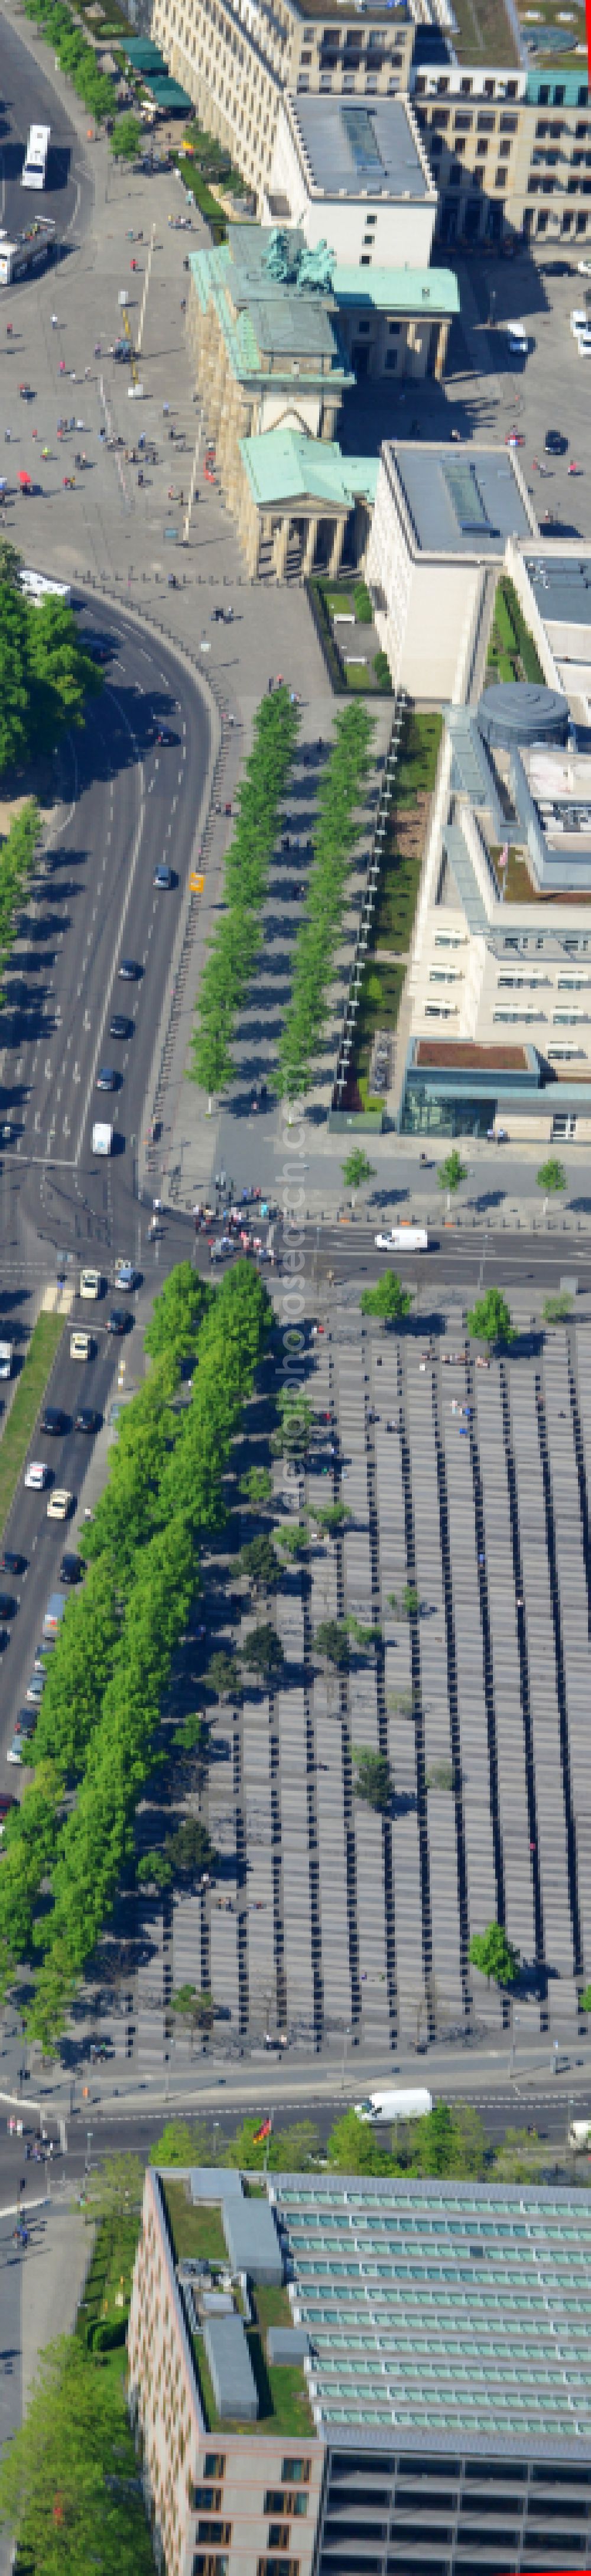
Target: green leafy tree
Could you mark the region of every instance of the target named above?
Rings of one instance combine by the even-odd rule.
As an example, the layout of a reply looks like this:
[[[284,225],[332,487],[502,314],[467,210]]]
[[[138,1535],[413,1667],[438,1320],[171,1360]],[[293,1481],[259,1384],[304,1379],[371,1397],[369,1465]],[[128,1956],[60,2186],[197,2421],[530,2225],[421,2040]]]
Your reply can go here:
[[[219,2161],[218,2139],[215,2131],[209,2131],[204,2123],[189,2123],[177,2118],[167,2121],[160,2136],[151,2146],[148,2153],[148,2164],[165,2169],[169,2167],[196,2167],[201,2164],[214,2165]],[[224,2163],[226,2154],[224,2141]]]
[[[283,1647],[275,1629],[270,1623],[263,1623],[254,1628],[246,1638],[240,1648],[240,1659],[247,1669],[266,1680],[270,1686],[276,1684],[282,1677],[285,1660]]]
[[[225,910],[214,935],[200,980],[196,1025],[192,1049],[192,1077],[210,1094],[224,1089],[235,1073],[232,1045],[239,1014],[246,1000],[262,938],[263,909],[284,795],[297,739],[300,715],[284,685],[264,697],[255,718],[253,743],[238,790],[238,821],[225,859]]]
[[[347,1630],[343,1622],[333,1619],[327,1619],[319,1623],[315,1636],[315,1649],[323,1661],[327,1661],[340,1671],[346,1671],[349,1665],[350,1653]]]
[[[341,1167],[343,1178],[346,1188],[355,1192],[359,1189],[368,1181],[375,1176],[375,1167],[371,1165],[365,1153],[361,1148],[357,1147],[352,1150]]]
[[[202,1875],[203,1871],[209,1868],[215,1857],[209,1835],[203,1823],[197,1818],[191,1816],[186,1818],[173,1835],[168,1837],[165,1844],[165,1855],[171,1866],[175,1876],[186,1876],[193,1879]]]
[[[272,1542],[265,1536],[261,1535],[243,1546],[232,1571],[246,1577],[254,1598],[268,1597],[279,1589],[282,1581],[282,1567]]]
[[[355,1614],[348,1614],[345,1623],[348,1633],[354,1642],[363,1653],[374,1653],[382,1643],[382,1629],[376,1624],[367,1624],[360,1622]]]
[[[197,1990],[192,1984],[186,1983],[173,1994],[170,2007],[173,2014],[188,2022],[193,2035],[197,2030],[208,2033],[211,2029],[218,2012],[218,2008],[209,1992]]]
[[[321,1508],[315,1508],[314,1519],[318,1527],[329,1535],[338,1535],[352,1519],[353,1515],[350,1507],[340,1502]]]
[[[303,1521],[282,1525],[277,1532],[277,1541],[282,1550],[294,1559],[305,1555],[310,1547],[310,1532],[307,1521]]]
[[[586,2014],[591,2012],[591,1985],[588,1985],[582,1990],[580,1998],[580,2009]]]
[[[77,2334],[49,2345],[42,2355],[24,2420],[4,2449],[0,2466],[0,2513],[17,2537],[19,2556],[43,2576],[79,2576],[99,2559],[101,2576],[148,2576],[153,2561],[122,2387],[87,2351]]]
[[[142,127],[140,119],[131,113],[125,113],[120,116],[110,137],[110,148],[114,157],[133,161],[137,156],[142,140]]]
[[[243,2169],[303,2172],[311,2170],[317,2162],[321,2151],[320,2134],[311,2120],[304,2118],[284,2130],[272,2128],[270,2138],[257,2142],[253,2133],[260,2122],[250,2114],[239,2127],[225,2149],[224,2160],[229,2166]]]
[[[172,1359],[179,1369],[195,1357],[201,1323],[213,1300],[213,1290],[195,1272],[190,1261],[183,1261],[170,1271],[162,1289],[155,1298],[151,1317],[144,1333],[144,1346],[151,1360]]]
[[[392,1790],[390,1766],[386,1756],[369,1748],[352,1747],[355,1766],[355,1794],[364,1803],[384,1815],[389,1812]]]
[[[361,1312],[365,1315],[373,1316],[387,1323],[394,1323],[403,1320],[410,1312],[412,1305],[412,1293],[403,1289],[400,1279],[394,1272],[389,1271],[384,1273],[374,1287],[362,1291],[360,1301]]]
[[[239,1489],[241,1498],[255,1509],[262,1508],[271,1501],[273,1491],[272,1476],[267,1468],[252,1466],[241,1480]]]
[[[390,1593],[387,1597],[389,1605],[395,1614],[410,1619],[419,1615],[421,1604],[420,1594],[416,1586],[410,1582],[406,1582],[400,1598],[394,1593]]]
[[[473,1936],[469,1949],[469,1961],[485,1976],[490,1984],[491,1979],[503,1988],[515,1983],[519,1970],[519,1952],[509,1940],[502,1926],[492,1921],[483,1934]]]
[[[385,2177],[401,2170],[399,2162],[386,2148],[370,2122],[359,2118],[354,2109],[349,2109],[337,2120],[328,2136],[326,2152],[329,2169],[348,2174],[366,2174]]]
[[[543,1302],[543,1315],[545,1322],[551,1325],[568,1321],[572,1312],[572,1297],[569,1293],[561,1291],[555,1295],[548,1296]]]
[[[207,1670],[206,1680],[219,1699],[233,1698],[237,1699],[240,1695],[241,1685],[234,1656],[221,1649],[211,1657]]]
[[[115,2151],[102,2158],[98,2165],[86,2178],[85,2192],[87,2212],[99,2221],[113,2216],[119,2218],[122,2212],[137,2212],[142,2209],[145,2169],[143,2158],[131,2152]]]
[[[5,585],[18,588],[19,584],[22,561],[22,555],[7,538],[0,538],[0,593]]]
[[[439,1166],[437,1173],[438,1185],[449,1194],[454,1194],[467,1176],[467,1169],[458,1152],[454,1147]]]
[[[563,1164],[557,1157],[549,1157],[538,1170],[536,1175],[537,1185],[546,1197],[563,1192],[567,1186],[567,1175]]]
[[[485,2132],[477,2113],[468,2105],[452,2110],[444,2103],[438,2103],[424,2118],[408,2124],[406,2150],[408,2172],[427,2177],[482,2177],[486,2167],[487,2147]]]
[[[467,1317],[468,1332],[472,1339],[482,1339],[491,1344],[499,1343],[508,1347],[516,1340],[516,1334],[511,1322],[510,1310],[504,1297],[498,1288],[492,1286],[475,1304]]]
[[[172,1865],[165,1852],[151,1847],[139,1860],[137,1870],[138,1884],[147,1887],[153,1885],[163,1892],[171,1886],[173,1878],[173,1870]]]

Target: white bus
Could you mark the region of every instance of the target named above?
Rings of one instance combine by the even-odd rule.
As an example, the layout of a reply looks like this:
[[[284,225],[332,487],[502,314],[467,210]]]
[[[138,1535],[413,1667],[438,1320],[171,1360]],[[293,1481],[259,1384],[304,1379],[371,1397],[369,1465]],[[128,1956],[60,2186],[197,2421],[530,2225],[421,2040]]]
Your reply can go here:
[[[71,590],[69,584],[61,582],[32,570],[23,568],[20,573],[20,585],[22,590],[32,603],[39,604],[46,596],[57,597],[64,600],[69,607],[71,600]]]
[[[29,132],[26,155],[21,177],[21,184],[26,187],[42,191],[46,182],[47,162],[50,138],[50,127],[32,125]]]

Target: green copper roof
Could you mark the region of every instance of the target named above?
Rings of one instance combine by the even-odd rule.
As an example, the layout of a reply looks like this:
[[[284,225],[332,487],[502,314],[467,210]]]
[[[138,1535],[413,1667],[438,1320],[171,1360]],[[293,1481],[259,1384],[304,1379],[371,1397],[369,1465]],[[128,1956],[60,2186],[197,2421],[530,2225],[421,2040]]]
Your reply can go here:
[[[432,318],[452,316],[460,310],[458,281],[454,273],[446,269],[420,269],[409,267],[377,267],[366,270],[354,265],[336,263],[333,269],[333,294],[338,307],[365,306],[394,314],[403,313],[419,317],[423,313]]]
[[[355,381],[350,363],[339,343],[338,318],[325,296],[297,292],[271,278],[251,244],[254,227],[234,226],[229,241],[218,249],[201,250],[190,255],[190,268],[203,314],[213,299],[235,377],[245,383],[297,384],[299,376],[307,389],[336,384],[342,390]]]
[[[256,506],[270,509],[309,500],[329,508],[351,508],[358,497],[374,505],[379,458],[343,456],[338,443],[315,440],[291,429],[278,428],[240,441],[240,451]]]

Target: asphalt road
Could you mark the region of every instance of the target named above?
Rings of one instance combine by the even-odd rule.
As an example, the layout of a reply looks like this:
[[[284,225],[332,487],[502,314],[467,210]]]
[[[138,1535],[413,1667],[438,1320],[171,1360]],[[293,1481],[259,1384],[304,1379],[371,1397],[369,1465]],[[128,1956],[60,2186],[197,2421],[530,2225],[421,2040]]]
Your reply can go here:
[[[205,700],[160,645],[149,653],[121,617],[98,620],[94,611],[81,615],[82,630],[109,635],[112,651],[102,696],[90,701],[85,729],[63,753],[71,791],[64,824],[43,861],[14,956],[0,1028],[3,1115],[13,1131],[0,1168],[0,1309],[3,1329],[23,1352],[28,1331],[28,1310],[41,1283],[62,1272],[77,1283],[84,1262],[98,1267],[108,1290],[117,1255],[133,1260],[142,1282],[141,1305],[146,1310],[161,1275],[193,1242],[190,1225],[173,1219],[157,1245],[147,1241],[148,1216],[136,1199],[136,1155],[157,1032],[192,852],[196,817],[209,757],[209,719]],[[0,1763],[5,1755],[33,1662],[48,1593],[55,1587],[68,1527],[47,1521],[47,1496],[20,1486],[7,1524],[5,1542],[24,1556],[27,1569],[14,1587],[19,1604],[2,1667]],[[128,1304],[133,1323],[138,1300],[114,1300],[106,1293],[97,1306],[75,1300],[70,1321],[92,1330],[96,1354],[88,1364],[71,1361],[67,1325],[46,1393],[69,1418],[82,1402],[105,1414],[122,1348],[131,1375],[134,1337],[113,1343],[106,1329],[111,1302]],[[93,1440],[72,1430],[50,1442],[34,1430],[29,1455],[45,1459],[54,1481],[78,1498]],[[91,1156],[92,1125],[98,1117],[114,1125],[114,1152],[106,1161]],[[154,888],[154,865],[163,858],[173,867],[176,882],[168,892]],[[116,1070],[118,1089],[105,1095],[96,1088],[97,1070],[104,1062]],[[108,1036],[112,1012],[127,1015],[132,1033],[122,1042]],[[138,966],[134,984],[118,979],[122,955]],[[173,739],[159,746],[155,734],[164,721]]]
[[[39,37],[39,64],[32,61],[6,17],[2,17],[2,37],[0,123],[0,221],[11,236],[23,230],[29,216],[40,213],[54,220],[57,240],[67,246],[73,227],[86,218],[91,202],[91,188],[82,164],[77,162],[78,139],[44,70],[45,44]],[[46,188],[38,194],[22,189],[21,174],[29,128],[32,123],[49,124],[51,135]],[[36,292],[36,282],[31,280],[31,292]]]
[[[323,1283],[331,1269],[337,1286],[353,1281],[371,1285],[390,1266],[407,1285],[417,1285],[423,1312],[427,1312],[432,1288],[457,1288],[458,1299],[480,1286],[496,1285],[506,1290],[531,1286],[533,1311],[542,1291],[555,1290],[562,1275],[576,1275],[581,1289],[591,1287],[591,1238],[586,1234],[577,1237],[556,1235],[544,1238],[506,1229],[440,1229],[430,1237],[426,1255],[404,1251],[379,1252],[375,1244],[375,1228],[360,1223],[309,1225],[304,1229],[310,1276]]]

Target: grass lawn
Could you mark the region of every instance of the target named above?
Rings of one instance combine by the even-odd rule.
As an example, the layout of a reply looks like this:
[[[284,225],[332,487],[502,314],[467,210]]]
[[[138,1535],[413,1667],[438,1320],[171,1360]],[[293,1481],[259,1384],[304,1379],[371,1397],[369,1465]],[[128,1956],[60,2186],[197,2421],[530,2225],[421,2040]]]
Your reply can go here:
[[[327,609],[331,617],[341,614],[354,615],[354,603],[352,595],[340,589],[323,583],[322,592]]]
[[[168,2180],[164,2186],[166,2200],[177,2258],[209,2259],[213,2264],[226,2263],[228,2259],[219,2208],[208,2204],[193,2206],[184,2182]]]
[[[453,0],[457,32],[454,40],[460,65],[480,65],[489,62],[512,66],[517,63],[517,55],[503,0],[457,0]]]
[[[394,849],[389,851],[385,862],[372,933],[372,949],[391,948],[405,954],[409,950],[420,880],[422,859],[419,855],[410,854],[403,856]]]
[[[256,2309],[261,2333],[266,2334],[269,2327],[277,2326],[291,2328],[293,2320],[287,2289],[284,2285],[258,2285],[256,2292]]]
[[[122,2214],[99,2221],[94,2252],[86,2287],[80,2321],[87,2328],[105,2315],[113,2322],[128,2312],[133,2268],[140,2229],[140,2213]],[[122,2349],[116,2349],[111,2358],[122,2368]],[[119,2291],[123,2293],[124,2311],[115,2304]]]
[[[395,805],[399,807],[412,803],[420,790],[430,795],[434,787],[444,718],[436,711],[432,713],[412,711],[406,717],[402,730],[401,749],[396,771],[395,788]]]
[[[0,1442],[0,1531],[3,1530],[26,1455],[39,1408],[64,1327],[63,1316],[42,1314],[34,1327],[8,1418]]]

